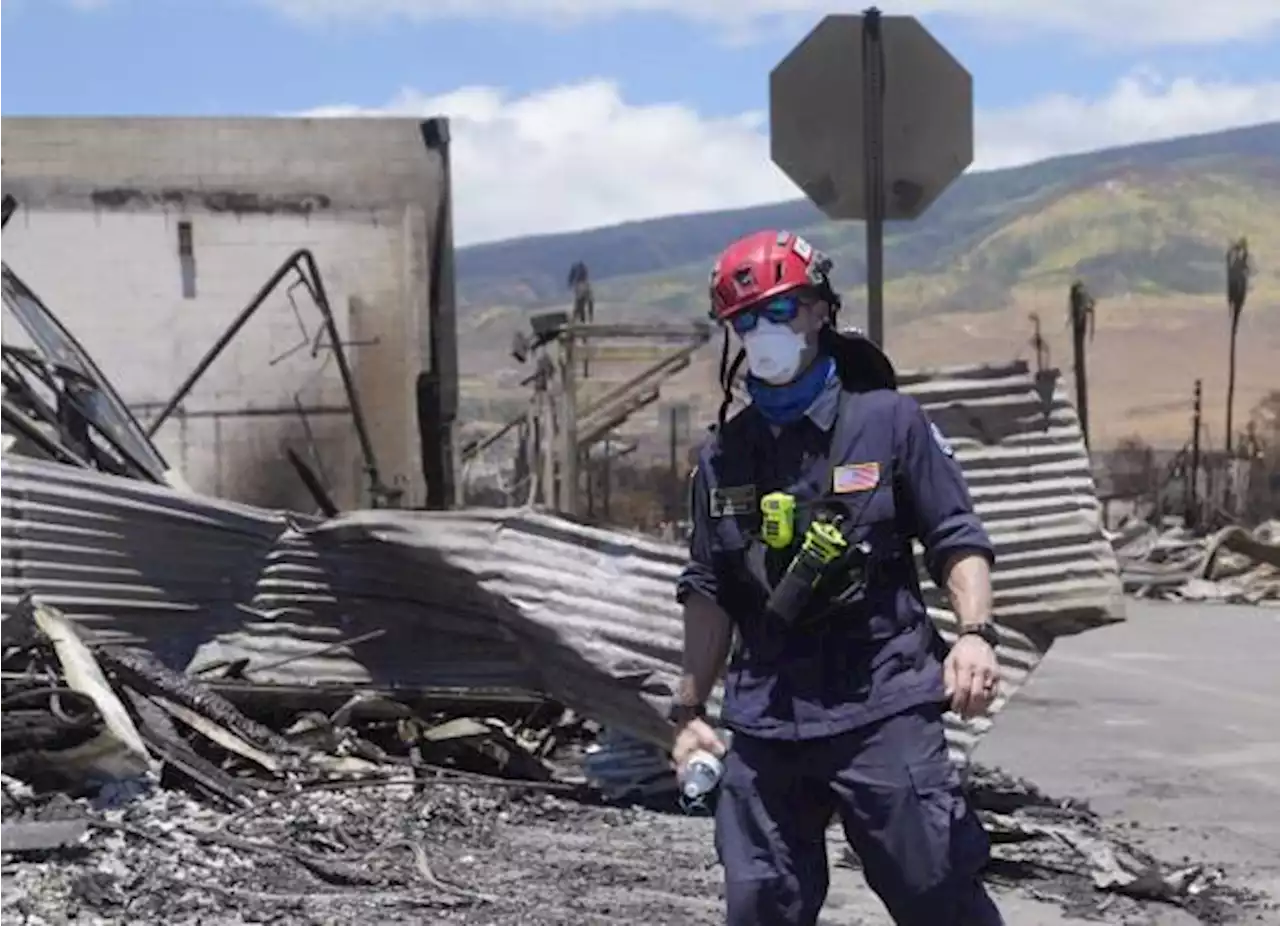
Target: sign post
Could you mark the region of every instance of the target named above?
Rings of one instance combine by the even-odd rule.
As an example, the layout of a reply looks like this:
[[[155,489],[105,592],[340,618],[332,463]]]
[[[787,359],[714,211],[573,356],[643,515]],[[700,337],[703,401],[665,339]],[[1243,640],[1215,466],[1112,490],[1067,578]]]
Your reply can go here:
[[[883,292],[883,222],[916,219],[973,161],[973,118],[972,77],[913,16],[883,16],[873,7],[860,15],[828,15],[775,67],[770,76],[770,126],[772,159],[828,217],[839,220],[860,219],[866,223],[867,334],[876,344],[884,345]]]

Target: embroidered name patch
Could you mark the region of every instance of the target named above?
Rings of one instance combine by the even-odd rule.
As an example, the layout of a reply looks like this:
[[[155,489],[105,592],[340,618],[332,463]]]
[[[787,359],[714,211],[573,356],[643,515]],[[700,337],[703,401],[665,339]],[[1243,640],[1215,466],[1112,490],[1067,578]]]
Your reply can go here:
[[[713,518],[751,514],[756,510],[757,489],[754,484],[747,485],[713,488],[710,494],[710,513]]]
[[[878,462],[870,462],[844,465],[834,468],[832,490],[833,494],[849,494],[872,490],[878,485],[880,476],[880,467]]]

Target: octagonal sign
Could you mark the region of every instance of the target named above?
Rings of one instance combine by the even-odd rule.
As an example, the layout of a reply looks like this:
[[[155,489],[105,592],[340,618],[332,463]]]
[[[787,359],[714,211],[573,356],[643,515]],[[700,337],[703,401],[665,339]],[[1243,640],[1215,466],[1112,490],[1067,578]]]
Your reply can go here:
[[[773,69],[770,76],[770,126],[772,159],[826,215],[834,219],[866,219],[863,149],[863,16],[831,15],[827,17]],[[881,37],[885,63],[883,149],[886,220],[912,219],[920,215],[973,160],[973,110],[971,74],[912,16],[882,16]]]

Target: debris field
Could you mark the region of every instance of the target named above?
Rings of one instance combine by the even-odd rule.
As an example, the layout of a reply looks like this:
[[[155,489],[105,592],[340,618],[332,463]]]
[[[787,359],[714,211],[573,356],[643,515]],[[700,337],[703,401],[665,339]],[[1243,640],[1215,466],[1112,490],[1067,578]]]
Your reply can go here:
[[[679,812],[667,793],[636,803],[604,797],[583,774],[584,760],[600,729],[564,710],[548,710],[522,724],[484,718],[370,713],[368,698],[328,715],[306,712],[272,728],[251,718],[196,679],[167,670],[143,651],[118,646],[88,647],[55,609],[28,603],[5,624],[3,916],[13,923],[389,923],[553,924],[568,923],[717,923],[723,915],[709,818]],[[997,771],[972,767],[967,780],[995,845],[989,875],[995,883],[1054,899],[1073,913],[1118,923],[1152,905],[1177,904],[1205,923],[1264,922],[1272,902],[1237,891],[1214,867],[1191,860],[1169,866],[1149,857],[1078,802],[1052,799]],[[832,856],[838,865],[856,867],[858,861],[843,850]]]
[[[1175,520],[1159,529],[1146,521],[1134,521],[1123,526],[1112,539],[1120,566],[1124,590],[1135,597],[1183,601],[1258,604],[1280,606],[1280,521],[1266,521],[1251,531],[1239,526],[1229,526],[1207,537],[1197,534]]]

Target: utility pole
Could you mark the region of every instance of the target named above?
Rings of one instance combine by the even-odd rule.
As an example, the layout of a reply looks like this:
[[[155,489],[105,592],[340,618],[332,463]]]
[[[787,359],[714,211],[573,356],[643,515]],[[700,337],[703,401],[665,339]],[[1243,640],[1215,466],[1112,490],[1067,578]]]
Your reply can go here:
[[[1187,518],[1188,526],[1192,528],[1198,527],[1200,507],[1198,488],[1201,449],[1202,381],[1197,379],[1194,386],[1193,409],[1193,430],[1191,448],[1190,473],[1188,479],[1188,495]]]

